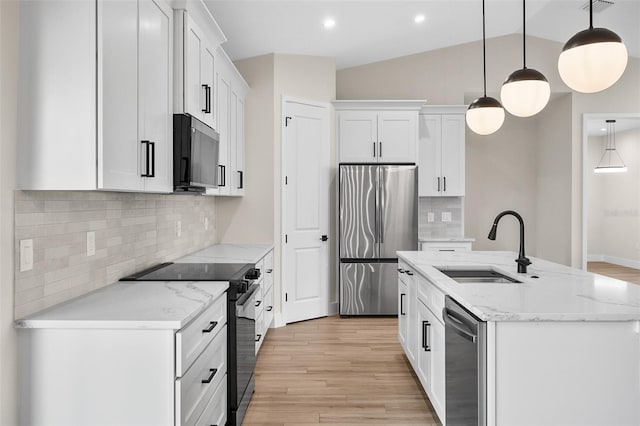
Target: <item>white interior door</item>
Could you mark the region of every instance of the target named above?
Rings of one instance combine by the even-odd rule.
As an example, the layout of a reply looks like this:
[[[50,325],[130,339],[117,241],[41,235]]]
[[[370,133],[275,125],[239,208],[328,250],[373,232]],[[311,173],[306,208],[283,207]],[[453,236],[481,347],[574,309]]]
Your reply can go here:
[[[283,189],[283,261],[283,316],[286,323],[320,317],[328,315],[329,242],[321,237],[329,233],[329,183],[330,183],[328,106],[285,99],[283,106],[283,122],[287,122],[283,130],[283,174],[285,178]]]

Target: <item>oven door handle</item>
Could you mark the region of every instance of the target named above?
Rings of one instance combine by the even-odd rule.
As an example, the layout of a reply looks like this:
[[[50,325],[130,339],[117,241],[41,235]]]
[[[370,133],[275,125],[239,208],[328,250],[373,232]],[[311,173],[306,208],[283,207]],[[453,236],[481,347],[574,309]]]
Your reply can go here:
[[[446,327],[451,327],[452,331],[469,341],[476,344],[477,336],[464,327],[466,325],[463,320],[463,319],[458,317],[454,312],[450,310],[445,307],[442,313],[444,322]]]
[[[258,290],[259,286],[254,284],[254,285],[250,286],[250,289],[237,300],[236,305],[239,306],[244,306],[244,305],[248,300],[252,298],[253,294]]]

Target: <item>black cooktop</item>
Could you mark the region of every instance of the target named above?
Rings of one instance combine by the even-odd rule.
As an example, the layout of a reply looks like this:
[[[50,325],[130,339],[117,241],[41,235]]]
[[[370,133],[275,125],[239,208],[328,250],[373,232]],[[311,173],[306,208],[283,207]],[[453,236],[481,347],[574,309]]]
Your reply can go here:
[[[255,273],[254,264],[229,263],[164,263],[132,275],[121,279],[121,281],[232,281],[246,279],[255,279],[258,278],[251,275]]]

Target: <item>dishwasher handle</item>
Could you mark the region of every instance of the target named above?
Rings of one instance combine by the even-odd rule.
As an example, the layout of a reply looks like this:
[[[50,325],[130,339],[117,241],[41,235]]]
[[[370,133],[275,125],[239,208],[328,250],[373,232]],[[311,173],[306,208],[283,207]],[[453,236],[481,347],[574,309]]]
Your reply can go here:
[[[443,318],[445,325],[451,328],[454,332],[472,343],[476,343],[477,339],[477,335],[468,329],[465,323],[464,318],[460,318],[456,312],[444,307],[442,313]]]

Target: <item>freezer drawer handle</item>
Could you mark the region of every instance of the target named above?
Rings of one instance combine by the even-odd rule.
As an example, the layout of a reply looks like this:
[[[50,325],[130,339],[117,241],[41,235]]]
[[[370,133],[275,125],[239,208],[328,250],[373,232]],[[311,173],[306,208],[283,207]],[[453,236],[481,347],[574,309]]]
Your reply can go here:
[[[403,293],[401,293],[400,298],[400,315],[404,316],[405,315],[404,308],[404,298],[405,294]]]
[[[422,321],[422,348],[427,352],[431,351],[430,344],[429,332],[429,328],[431,324],[427,321]]]
[[[446,326],[450,326],[454,332],[472,343],[476,343],[477,337],[476,335],[469,331],[464,329],[463,326],[465,325],[463,321],[456,316],[454,312],[450,310],[445,307],[442,314]]]
[[[210,373],[211,373],[208,378],[204,379],[201,381],[203,384],[207,384],[211,382],[217,372],[217,369],[215,368],[211,368],[213,369],[209,369]]]
[[[217,326],[218,322],[216,321],[211,321],[208,328],[202,330],[203,333],[209,333]]]

